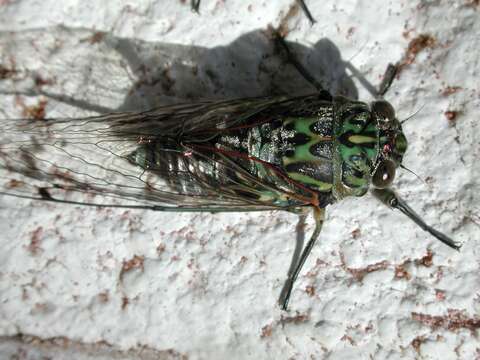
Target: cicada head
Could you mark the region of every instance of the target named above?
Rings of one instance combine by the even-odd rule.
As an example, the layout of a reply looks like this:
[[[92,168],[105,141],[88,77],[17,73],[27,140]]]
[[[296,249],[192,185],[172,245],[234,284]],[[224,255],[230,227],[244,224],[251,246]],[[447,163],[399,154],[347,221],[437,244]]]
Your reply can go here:
[[[373,186],[380,189],[389,187],[394,179],[396,168],[400,166],[405,152],[407,148],[407,140],[402,130],[400,121],[396,118],[393,106],[388,102],[384,100],[377,100],[371,104],[371,116],[375,119],[379,133],[379,152],[372,170],[372,182]]]

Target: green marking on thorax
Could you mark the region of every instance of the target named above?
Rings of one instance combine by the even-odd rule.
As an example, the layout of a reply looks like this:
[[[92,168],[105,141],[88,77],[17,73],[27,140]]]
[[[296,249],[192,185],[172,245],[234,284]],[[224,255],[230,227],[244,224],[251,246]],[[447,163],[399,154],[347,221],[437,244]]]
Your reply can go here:
[[[333,160],[322,157],[316,157],[310,152],[310,148],[315,145],[322,142],[330,142],[333,140],[330,136],[328,137],[317,134],[310,130],[311,125],[319,121],[319,120],[316,116],[311,118],[288,118],[284,120],[284,126],[293,122],[294,133],[307,135],[310,140],[306,143],[302,145],[295,145],[294,152],[294,156],[290,157],[283,157],[282,160],[284,166],[295,163],[309,163],[314,166],[322,162],[330,162]],[[302,173],[296,172],[288,172],[289,177],[305,185],[312,187],[321,192],[327,192],[331,191],[332,183],[324,182]]]
[[[337,198],[342,198],[346,196],[361,196],[366,193],[369,187],[371,175],[371,164],[375,163],[379,149],[379,131],[376,125],[376,121],[370,121],[371,113],[368,107],[365,103],[350,103],[346,104],[339,103],[334,124],[334,132],[336,136],[336,149],[334,153],[336,163],[336,167],[334,172],[335,184],[335,194]]]
[[[318,191],[323,192],[330,191],[332,187],[332,183],[326,183],[312,178],[306,175],[298,173],[288,173],[289,177],[303,184],[314,186]]]
[[[328,142],[332,141],[332,137],[327,137],[311,132],[310,126],[320,120],[317,118],[287,118],[284,122],[284,126],[290,123],[294,123],[294,129],[296,133],[301,133],[306,135],[311,139],[307,143],[303,145],[298,145],[294,147],[295,155],[292,157],[284,157],[283,160],[284,165],[299,162],[313,162],[324,161],[327,159],[320,157],[316,157],[310,152],[310,148],[315,145],[322,142]]]

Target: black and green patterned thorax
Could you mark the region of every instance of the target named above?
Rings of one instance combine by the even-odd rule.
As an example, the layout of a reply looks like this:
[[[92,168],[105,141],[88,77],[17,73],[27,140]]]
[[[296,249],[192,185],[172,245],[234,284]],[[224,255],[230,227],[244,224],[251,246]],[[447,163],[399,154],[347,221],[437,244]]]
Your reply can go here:
[[[340,199],[346,196],[362,196],[367,192],[370,184],[371,173],[379,153],[379,131],[375,120],[368,105],[363,102],[357,102],[339,97],[335,97],[335,120],[334,132],[336,140],[335,147],[335,159],[338,166],[335,173],[335,195],[336,199]]]

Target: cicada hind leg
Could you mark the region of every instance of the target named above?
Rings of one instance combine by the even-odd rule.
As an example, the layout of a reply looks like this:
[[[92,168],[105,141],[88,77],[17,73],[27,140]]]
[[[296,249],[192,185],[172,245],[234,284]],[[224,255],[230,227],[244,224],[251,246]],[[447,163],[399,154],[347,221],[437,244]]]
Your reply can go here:
[[[315,207],[313,212],[315,223],[315,227],[311,236],[307,244],[303,250],[299,258],[298,257],[299,251],[296,250],[293,257],[291,267],[288,276],[288,278],[283,288],[279,299],[279,303],[283,310],[287,310],[288,304],[290,299],[294,284],[307,259],[319,236],[324,222],[325,216],[325,209],[317,207]],[[299,222],[302,223],[302,217]]]

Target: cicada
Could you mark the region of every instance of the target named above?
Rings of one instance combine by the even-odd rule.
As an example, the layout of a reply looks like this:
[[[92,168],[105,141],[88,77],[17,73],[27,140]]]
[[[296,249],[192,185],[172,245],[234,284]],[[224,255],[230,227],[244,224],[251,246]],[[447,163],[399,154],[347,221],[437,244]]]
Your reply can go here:
[[[373,102],[367,103],[333,95],[311,76],[285,47],[290,60],[304,77],[317,87],[318,93],[301,96],[278,96],[202,102],[162,106],[143,112],[121,112],[85,118],[64,118],[41,120],[1,120],[0,167],[13,174],[4,185],[4,194],[59,203],[107,207],[122,207],[181,212],[234,212],[280,210],[301,213],[312,210],[315,221],[315,228],[300,257],[294,260],[293,270],[289,275],[280,304],[286,310],[294,283],[321,232],[327,206],[350,196],[363,197],[369,190],[387,206],[400,210],[422,228],[450,247],[459,250],[459,245],[445,235],[430,227],[390,188],[407,148],[407,140],[392,105],[383,98],[394,76],[395,66],[389,68]],[[93,200],[85,203],[85,193]]]

